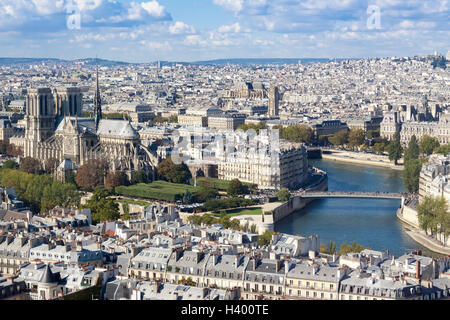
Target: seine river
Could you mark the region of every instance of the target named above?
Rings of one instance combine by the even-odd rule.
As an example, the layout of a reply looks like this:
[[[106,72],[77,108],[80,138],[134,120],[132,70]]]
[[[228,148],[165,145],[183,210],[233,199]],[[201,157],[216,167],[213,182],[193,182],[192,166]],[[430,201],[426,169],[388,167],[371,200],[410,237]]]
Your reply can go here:
[[[405,233],[403,225],[396,217],[396,211],[400,205],[400,200],[332,199],[314,200],[304,209],[294,213],[276,224],[275,231],[291,234],[299,234],[303,236],[318,234],[322,243],[327,243],[331,240],[336,242],[339,247],[342,242],[350,243],[354,241],[375,250],[388,250],[396,256],[406,253],[413,249],[421,249],[427,254],[432,254],[413,240]],[[310,160],[310,164],[328,172],[329,184],[329,191],[405,192],[402,180],[402,172],[386,168],[351,164],[326,160]]]

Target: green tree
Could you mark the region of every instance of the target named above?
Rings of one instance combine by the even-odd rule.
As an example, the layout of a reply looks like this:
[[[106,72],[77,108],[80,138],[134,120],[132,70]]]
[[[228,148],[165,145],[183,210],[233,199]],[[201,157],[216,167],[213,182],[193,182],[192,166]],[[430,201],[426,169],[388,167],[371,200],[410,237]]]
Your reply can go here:
[[[349,134],[347,130],[343,130],[334,134],[330,137],[328,139],[329,142],[335,146],[342,146],[348,143]]]
[[[134,171],[131,173],[131,177],[130,184],[133,185],[141,183],[149,183],[150,181],[145,171],[143,170],[137,170],[139,171]]]
[[[435,138],[428,135],[423,135],[419,142],[419,148],[421,153],[426,155],[428,156],[432,154],[435,149],[439,148],[440,145],[438,140]]]
[[[402,174],[403,178],[403,182],[406,189],[409,193],[415,193],[418,191],[419,187],[419,183],[420,173],[422,168],[423,160],[419,159],[409,159],[411,160],[405,162]]]
[[[196,202],[201,203],[203,203],[209,200],[214,199],[219,195],[218,191],[215,189],[211,188],[207,188],[202,186],[199,191],[195,192],[193,196]]]
[[[43,199],[43,195],[45,188],[53,183],[53,178],[49,175],[43,175],[39,176],[34,174],[31,179],[27,186],[25,193],[23,196],[26,201],[27,201],[31,208],[35,212],[41,212],[41,206]]]
[[[395,165],[397,165],[398,161],[402,156],[403,149],[400,142],[400,133],[396,132],[394,136],[394,138],[389,144],[388,148],[389,156],[390,161],[394,161]]]
[[[279,201],[284,202],[288,201],[291,197],[291,194],[287,188],[283,188],[276,193],[276,197],[277,197]]]
[[[19,167],[19,166],[16,161],[11,160],[7,160],[3,165],[2,169],[18,169]]]
[[[431,232],[432,236],[438,233],[444,233],[444,236],[448,236],[450,229],[450,215],[448,205],[444,197],[436,197],[426,196],[417,207],[418,217],[420,227],[427,232]]]
[[[178,123],[178,116],[176,115],[172,115],[168,118],[168,122],[171,123]]]
[[[280,136],[281,138],[292,142],[301,143],[306,143],[308,144],[312,142],[313,135],[313,130],[309,127],[305,125],[295,125],[297,126],[278,127],[274,127],[274,129],[278,128],[280,132]]]
[[[365,132],[361,129],[353,129],[352,131],[351,129],[348,135],[348,141],[351,147],[357,147],[362,145],[365,141]]]
[[[41,211],[46,212],[51,209],[57,206],[64,208],[78,208],[80,204],[81,195],[77,188],[75,184],[65,183],[55,180],[54,180],[52,184],[46,186],[43,191],[41,205]]]
[[[413,135],[410,140],[409,145],[408,143],[408,147],[405,151],[404,156],[405,165],[407,161],[414,159],[418,159],[420,154],[419,148],[419,144],[418,143],[415,135]]]
[[[182,200],[183,204],[191,204],[193,203],[193,199],[192,195],[187,188],[186,191],[184,195]]]
[[[239,179],[233,179],[229,184],[227,190],[227,194],[230,196],[234,196],[239,195],[244,193],[244,187],[242,183]]]
[[[259,246],[266,246],[270,244],[272,240],[272,237],[275,233],[268,230],[266,230],[263,234],[259,235],[258,234],[258,238],[257,242]]]
[[[358,253],[365,249],[369,249],[362,246],[354,241],[353,241],[351,245],[349,245],[345,242],[344,242],[341,244],[339,253],[340,255],[344,255],[350,253]]]
[[[188,184],[190,179],[192,178],[192,176],[189,169],[186,164],[182,163],[180,164],[175,164],[172,171],[169,174],[169,181],[173,183],[184,184]]]
[[[87,201],[83,208],[91,209],[93,221],[93,224],[96,224],[100,222],[115,221],[120,218],[120,213],[118,203],[108,197],[109,193],[106,188],[97,187],[90,200]]]
[[[258,135],[259,133],[259,131],[263,129],[267,129],[267,125],[266,124],[261,122],[262,123],[252,124],[243,124],[239,126],[238,126],[237,130],[240,130],[247,131],[251,129],[255,130]]]
[[[379,142],[381,143],[375,143],[373,148],[375,152],[375,153],[379,154],[383,154],[385,150],[386,146],[383,142]]]
[[[442,145],[437,148],[436,149],[434,152],[437,153],[444,155],[446,155],[450,154],[450,144],[445,144],[447,145]]]
[[[330,240],[328,244],[325,244],[321,246],[320,251],[321,253],[328,254],[332,255],[333,254],[337,253],[337,247],[336,243]]]
[[[162,161],[158,164],[157,169],[158,175],[168,181],[169,181],[170,175],[173,170],[175,165],[172,160],[171,157],[168,157],[168,158]]]

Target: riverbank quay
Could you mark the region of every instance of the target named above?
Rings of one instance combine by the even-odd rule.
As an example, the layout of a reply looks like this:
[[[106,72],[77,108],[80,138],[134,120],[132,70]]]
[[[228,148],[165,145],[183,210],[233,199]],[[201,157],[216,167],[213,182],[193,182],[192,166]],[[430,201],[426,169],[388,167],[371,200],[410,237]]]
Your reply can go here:
[[[272,224],[274,224],[288,216],[294,212],[303,209],[306,205],[315,199],[306,199],[301,196],[304,192],[311,192],[328,191],[328,177],[327,173],[319,169],[315,168],[315,175],[314,184],[308,186],[301,190],[298,194],[294,192],[292,197],[287,202],[283,203],[278,203],[266,204],[263,208],[264,213],[271,212],[272,220],[273,220]],[[272,225],[270,230],[273,230],[273,225]]]
[[[322,159],[352,163],[363,165],[367,165],[383,167],[390,168],[396,170],[403,170],[403,164],[402,159],[398,161],[398,166],[391,162],[387,156],[378,155],[359,152],[344,151],[340,150],[328,149],[322,149]]]
[[[450,239],[447,239],[445,246],[439,241],[435,238],[428,235],[425,231],[421,230],[419,224],[418,220],[417,211],[414,207],[409,206],[405,203],[405,199],[402,199],[402,205],[397,211],[396,217],[404,224],[406,233],[416,242],[428,249],[439,254],[450,255]]]

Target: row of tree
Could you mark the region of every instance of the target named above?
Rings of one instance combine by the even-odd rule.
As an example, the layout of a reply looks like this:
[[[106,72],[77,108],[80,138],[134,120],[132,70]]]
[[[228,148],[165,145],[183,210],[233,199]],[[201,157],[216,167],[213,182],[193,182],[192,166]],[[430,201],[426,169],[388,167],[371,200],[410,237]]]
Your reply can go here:
[[[330,255],[338,253],[340,255],[344,255],[350,253],[358,253],[364,250],[365,249],[371,249],[368,247],[364,247],[356,242],[357,241],[353,241],[351,245],[347,244],[346,242],[342,242],[339,252],[337,250],[337,246],[335,242],[334,241],[330,241],[328,242],[330,243],[321,245],[320,252],[326,254],[330,254]]]
[[[20,199],[24,201],[27,206],[30,206],[33,211],[38,212],[45,212],[57,206],[64,207],[71,207],[78,208],[80,200],[80,194],[74,184],[60,182],[56,180],[51,176],[46,174],[42,175],[36,175],[17,170],[3,168],[0,172],[0,182],[2,186],[15,189]]]

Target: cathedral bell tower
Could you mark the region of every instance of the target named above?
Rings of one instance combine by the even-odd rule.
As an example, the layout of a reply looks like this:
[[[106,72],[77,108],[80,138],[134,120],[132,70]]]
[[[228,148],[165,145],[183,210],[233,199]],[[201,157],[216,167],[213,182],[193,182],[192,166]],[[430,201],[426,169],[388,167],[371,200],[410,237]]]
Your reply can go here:
[[[26,136],[24,152],[24,157],[37,157],[35,153],[37,144],[44,141],[50,137],[51,137],[55,129],[55,125],[56,121],[54,96],[50,88],[39,88],[35,89],[29,89],[26,98],[26,113],[25,117],[26,125]]]

